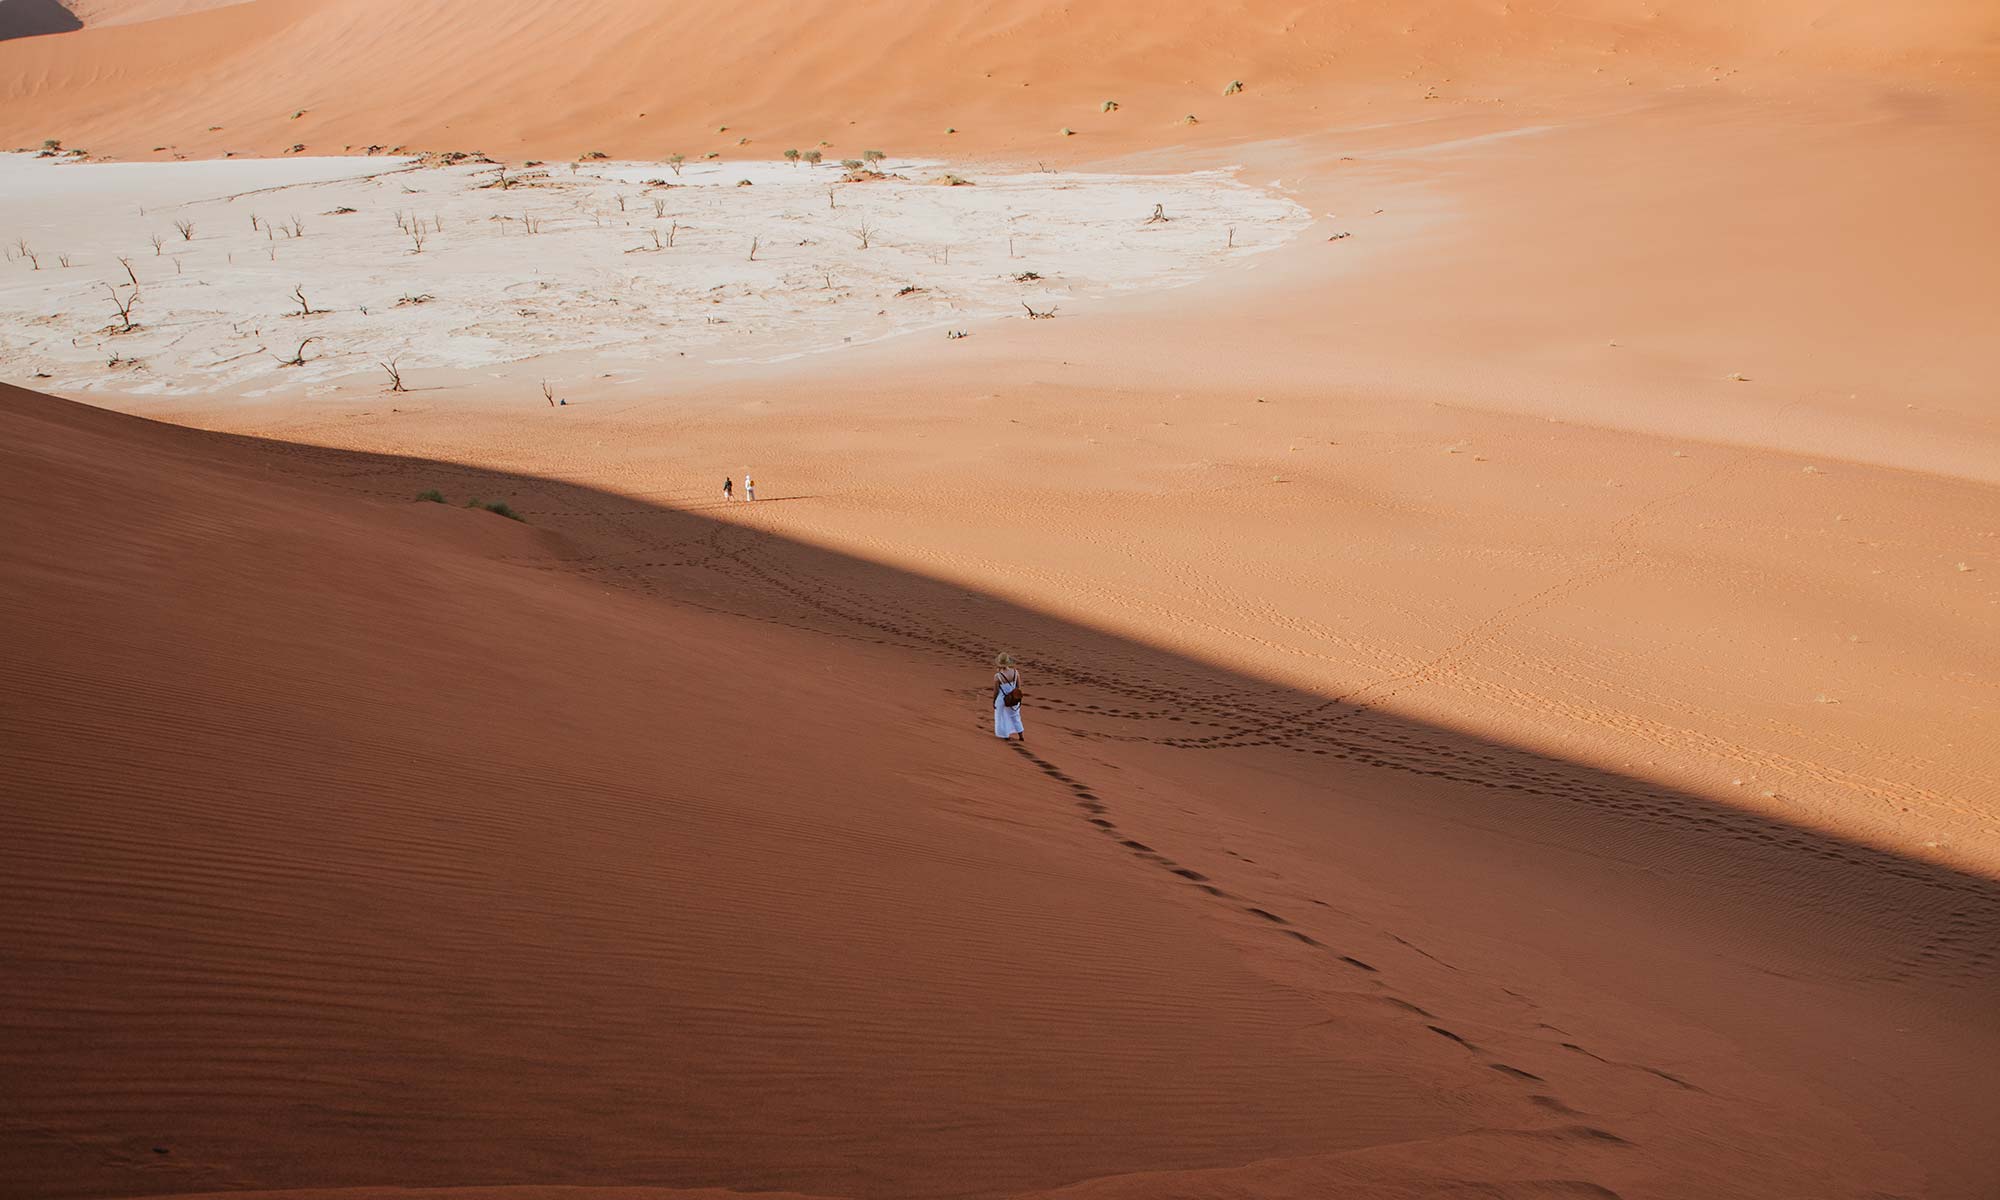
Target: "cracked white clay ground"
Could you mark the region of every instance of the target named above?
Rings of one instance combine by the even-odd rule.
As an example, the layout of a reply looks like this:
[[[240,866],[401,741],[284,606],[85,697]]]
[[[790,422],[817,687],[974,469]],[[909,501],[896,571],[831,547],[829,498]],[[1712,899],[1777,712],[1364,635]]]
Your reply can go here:
[[[1119,292],[1177,286],[1293,239],[1310,221],[1297,203],[1218,171],[1159,176],[958,170],[971,186],[942,185],[938,164],[887,162],[885,179],[843,184],[839,168],[778,163],[592,164],[508,169],[505,188],[494,165],[417,168],[403,160],[337,158],[137,164],[69,163],[0,155],[0,354],[9,380],[65,391],[108,389],[130,394],[308,394],[392,361],[404,372],[490,367],[580,350],[615,355],[621,363],[772,361],[918,330],[954,329],[986,317],[1083,311]],[[136,290],[129,332],[117,311]]]

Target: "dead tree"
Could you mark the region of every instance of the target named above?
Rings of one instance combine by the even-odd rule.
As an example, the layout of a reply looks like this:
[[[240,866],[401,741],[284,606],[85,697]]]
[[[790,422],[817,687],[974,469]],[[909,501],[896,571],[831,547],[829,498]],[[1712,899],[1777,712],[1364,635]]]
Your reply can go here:
[[[377,363],[388,374],[390,383],[389,391],[393,393],[403,393],[407,391],[400,374],[399,364],[397,360],[393,359]]]
[[[105,285],[123,326],[115,332],[124,333],[132,331],[135,327],[130,315],[132,308],[136,305],[139,295],[135,281],[131,296],[121,299],[113,286]]]
[[[129,258],[122,256],[118,256],[117,260],[120,264],[127,272],[132,284],[135,289],[138,287],[139,283]]]
[[[302,285],[297,285],[293,294],[296,301],[300,304],[301,310],[298,316],[305,317],[322,314],[329,310],[318,310],[312,309],[303,294]]]
[[[665,203],[663,199],[655,198],[651,201],[656,220],[665,216]]]
[[[305,365],[306,360],[304,356],[305,349],[312,340],[322,340],[315,336],[310,336],[301,341],[293,357],[287,360],[283,359],[279,360],[280,366],[285,367],[295,367]]]
[[[1057,305],[1045,310],[1037,310],[1024,301],[1023,305],[1027,312],[1030,319],[1050,319],[1054,317],[1057,310]]]
[[[184,240],[191,242],[195,226],[193,221],[182,219],[173,222],[174,227]]]
[[[166,238],[162,235],[157,233],[150,236],[150,241],[155,251],[157,257],[161,254]]]
[[[873,230],[870,224],[865,220],[853,232],[857,238],[861,249],[865,250],[869,248]]]
[[[667,239],[666,244],[668,248],[672,248],[675,244],[675,238],[677,234],[678,228],[677,222],[670,223],[670,228]]]
[[[756,257],[761,241],[760,237],[753,236],[753,240],[749,252],[749,261],[756,261]]]
[[[546,379],[541,382],[541,389],[547,403],[552,407],[556,406],[556,401],[552,387]]]
[[[413,253],[420,255],[423,251],[424,244],[429,235],[421,223],[417,223],[410,228],[409,235],[413,245]]]
[[[1156,204],[1152,214],[1148,217],[1144,223],[1148,224],[1157,223],[1165,223],[1171,220],[1164,212],[1164,208],[1163,204]]]

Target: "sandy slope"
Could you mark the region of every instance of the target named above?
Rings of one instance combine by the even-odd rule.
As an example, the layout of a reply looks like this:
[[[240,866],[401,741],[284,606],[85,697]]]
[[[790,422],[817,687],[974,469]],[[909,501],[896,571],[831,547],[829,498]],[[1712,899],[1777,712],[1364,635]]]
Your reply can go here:
[[[981,587],[1332,696],[1356,696],[1982,871],[2000,864],[2000,766],[1987,743],[1996,708],[2000,436],[1985,385],[1982,285],[1975,197],[2000,197],[1995,167],[1966,153],[1990,119],[1967,103],[1920,123],[1824,97],[1786,113],[1792,144],[1766,115],[1705,95],[1489,141],[1452,122],[1238,149],[1325,216],[1288,251],[1183,290],[1036,321],[985,322],[965,341],[907,339],[798,365],[686,370],[619,384],[593,356],[554,357],[537,366],[580,404],[552,422],[534,381],[418,375],[427,391],[387,406],[369,377],[308,406],[178,403],[153,410],[197,424],[373,450],[402,450],[584,480],[634,495],[700,496],[746,464],[815,498],[769,518],[790,534]],[[1831,263],[1808,255],[1891,200],[1866,188],[1872,154],[1938,195],[1933,225],[1898,224],[1892,248],[1855,244]],[[1624,167],[1592,182],[1573,165],[1615,155]],[[1742,162],[1757,162],[1757,188],[1734,191]],[[1597,189],[1583,204],[1543,176]]]
[[[1466,87],[1501,87],[1501,96],[1640,83],[1698,84],[1739,72],[1784,79],[1802,70],[1878,69],[1920,78],[1992,78],[2000,19],[1982,0],[1939,0],[1920,6],[1771,0],[1752,6],[1696,0],[1662,4],[1643,0],[1431,0],[1387,7],[1358,0],[1308,6],[1257,0],[1157,10],[1111,0],[912,5],[894,0],[756,0],[724,7],[625,0],[574,8],[518,0],[262,0],[242,5],[0,46],[0,141],[49,138],[129,157],[168,143],[187,153],[278,152],[300,142],[318,154],[377,143],[555,158],[598,149],[634,158],[733,150],[742,136],[768,151],[825,140],[846,149],[854,138],[898,152],[966,150],[1051,157],[1171,144],[1191,112],[1209,139],[1299,131],[1384,102],[1465,99]],[[1247,90],[1224,98],[1232,79]]]
[[[1430,1194],[1483,1180],[1499,1195],[1977,1194],[1993,1167],[1980,1145],[2000,889],[1698,799],[1370,709],[1342,707],[965,590],[773,537],[758,522],[799,502],[765,503],[731,523],[555,482],[173,430],[8,390],[4,415],[7,657],[4,1036],[6,1194],[95,1196],[255,1187],[552,1183],[780,1188],[827,1195],[1004,1195],[1135,1172],[1229,1169],[1227,1174],[1098,1180],[1083,1195],[1310,1194],[1345,1183]],[[980,657],[993,642],[1035,647],[1036,740],[1023,757],[981,729]],[[423,487],[510,500],[529,523],[408,499]]]
[[[260,0],[234,7],[0,44],[0,144],[62,140],[120,157],[457,147],[513,156],[755,154],[815,143],[1146,172],[1244,165],[1316,213],[1294,250],[1174,293],[793,364],[706,366],[620,381],[557,346],[517,379],[436,371],[393,400],[358,376],[308,403],[115,400],[189,424],[322,447],[258,445],[6,393],[2,504],[7,746],[27,746],[4,794],[0,1188],[24,1195],[485,1184],[777,1188],[822,1195],[1621,1195],[1992,1195],[2000,870],[1999,436],[1989,382],[2000,133],[1990,4],[1232,4],[1139,14],[1128,4],[594,6]],[[980,735],[980,661],[999,643],[1028,656],[1037,743],[1025,762]],[[408,501],[423,487],[510,500],[528,525]],[[776,504],[720,508],[715,475],[750,465]],[[537,375],[556,376],[575,404],[542,408]]]
[[[7,741],[17,754],[7,790],[7,1195],[96,1195],[256,1184],[659,1181],[886,1195],[984,1194],[1157,1165],[1200,1166],[1457,1132],[1461,1072],[1441,1053],[1412,1076],[1400,1059],[1299,1044],[1294,1032],[1324,1017],[1309,999],[1270,987],[1178,888],[1135,886],[1054,789],[975,730],[964,675],[813,630],[795,602],[710,570],[667,605],[594,585],[588,563],[633,551],[732,562],[726,531],[584,493],[516,483],[507,492],[537,525],[404,499],[423,480],[463,493],[465,473],[358,463],[379,500],[348,499],[311,478],[355,481],[341,456],[280,455],[8,395],[10,487],[9,517]],[[552,533],[543,508],[598,510],[614,543],[588,549]],[[1359,1018],[1383,1036],[1403,1022],[1373,1004]]]

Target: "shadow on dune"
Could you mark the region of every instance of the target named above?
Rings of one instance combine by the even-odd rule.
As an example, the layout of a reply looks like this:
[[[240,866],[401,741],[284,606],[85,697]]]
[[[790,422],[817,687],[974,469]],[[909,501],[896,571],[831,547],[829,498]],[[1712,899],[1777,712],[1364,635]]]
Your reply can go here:
[[[59,0],[0,0],[0,41],[80,30],[84,24]]]
[[[563,538],[562,566],[582,576],[654,598],[886,648],[968,677],[968,721],[983,721],[981,678],[995,647],[1016,647],[1036,682],[1031,707],[1065,736],[1199,755],[1258,749],[1290,755],[1302,772],[1344,764],[1460,786],[1521,823],[1555,809],[1580,839],[1668,838],[1699,844],[1702,863],[1685,864],[1684,886],[1735,891],[1752,923],[1816,906],[1860,924],[1897,923],[1902,960],[1876,964],[1876,978],[1915,978],[1942,967],[1965,985],[1989,986],[2000,963],[2000,883],[1650,782],[1369,707],[1344,703],[1130,640],[967,588],[702,514],[818,497],[773,495],[750,505],[691,497],[681,504],[652,503],[569,483],[455,464],[203,433],[255,453],[282,455],[305,474],[377,500],[401,502],[427,487],[508,502],[528,523]],[[1053,755],[1059,739],[1043,736],[1033,750]],[[1866,890],[1869,912],[1845,911]],[[1855,951],[1851,924],[1839,935],[1846,950]]]
[[[1554,872],[1582,858],[1611,863],[1618,883],[1590,899],[1603,907],[1693,911],[1806,961],[1840,964],[1828,986],[1869,990],[1871,1008],[1930,1012],[1945,1028],[1981,1025],[2000,999],[2000,884],[1637,779],[1381,710],[1341,703],[1104,632],[967,588],[700,514],[723,503],[691,494],[687,508],[639,500],[570,483],[439,462],[173,429],[6,390],[8,407],[113,434],[171,438],[178,450],[388,504],[407,504],[425,490],[505,502],[545,538],[546,553],[518,555],[513,569],[562,573],[668,605],[781,627],[888,656],[963,700],[967,752],[992,752],[983,675],[994,647],[1013,647],[1028,673],[1032,740],[982,767],[1064,790],[1077,815],[1077,834],[1159,873],[1156,878],[1269,938],[1325,956],[1328,969],[1373,981],[1396,969],[1368,952],[1311,933],[1315,914],[1292,897],[1219,884],[1204,847],[1165,848],[1121,810],[1121,778],[1097,766],[1109,754],[1210,780],[1233,755],[1250,764],[1241,786],[1276,777],[1357,823],[1393,809],[1416,829],[1490,831],[1523,873]],[[1420,1007],[1409,1004],[1412,1035],[1479,1048]],[[1706,1081],[1642,1065],[1662,1086],[1699,1092]],[[1540,1075],[1496,1061],[1491,1070],[1540,1089]],[[1612,1050],[1560,1041],[1563,1050],[1608,1064]],[[1807,1053],[1837,1058],[1843,1047],[1803,1038]],[[1781,952],[1762,970],[1790,970]]]

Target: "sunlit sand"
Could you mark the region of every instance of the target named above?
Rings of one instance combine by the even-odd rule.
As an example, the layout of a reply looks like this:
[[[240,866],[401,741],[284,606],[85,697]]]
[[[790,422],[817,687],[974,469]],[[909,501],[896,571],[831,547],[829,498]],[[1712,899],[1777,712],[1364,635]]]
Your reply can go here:
[[[0,1197],[216,1200],[1346,1200],[1991,1200],[2000,1194],[2000,419],[1993,400],[2000,149],[2000,10],[1989,0],[1439,0],[1140,4],[1130,0],[591,0],[0,0],[0,1058]],[[1008,659],[1022,704],[993,711]]]

